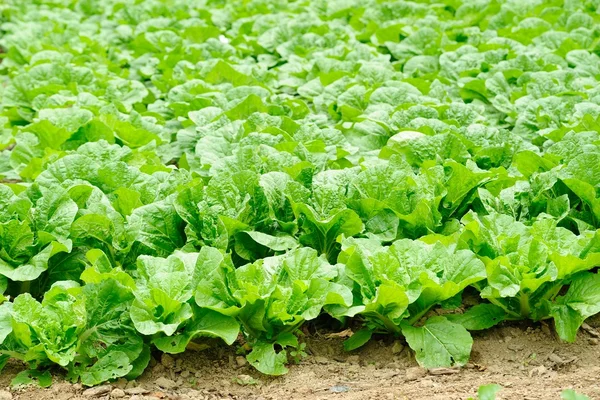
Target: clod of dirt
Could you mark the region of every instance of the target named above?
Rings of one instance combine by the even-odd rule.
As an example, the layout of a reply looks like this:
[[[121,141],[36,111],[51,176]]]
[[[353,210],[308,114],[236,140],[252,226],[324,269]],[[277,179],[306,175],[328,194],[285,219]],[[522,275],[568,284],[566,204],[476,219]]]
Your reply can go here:
[[[449,375],[456,374],[460,372],[460,368],[433,368],[428,371],[430,375]]]
[[[545,336],[551,336],[553,335],[552,331],[549,326],[546,323],[542,323],[541,328],[541,330]]]
[[[177,386],[175,382],[172,380],[165,377],[159,377],[155,382],[158,386],[164,389],[171,389]]]
[[[431,388],[436,386],[435,382],[433,380],[429,379],[424,379],[419,382],[419,383],[421,387]]]
[[[539,376],[543,376],[547,372],[547,368],[543,365],[538,367],[532,368],[529,372],[529,377]]]
[[[127,386],[128,381],[127,380],[123,378],[119,378],[116,382],[113,383],[113,386],[120,389],[125,389]]]
[[[427,374],[427,370],[423,368],[419,367],[411,367],[406,370],[406,379],[409,380],[416,380],[425,377]]]
[[[566,358],[561,357],[554,353],[552,353],[548,355],[548,360],[555,364],[557,366],[563,366],[569,364],[571,364],[577,362],[579,358],[575,356],[573,356]]]
[[[180,358],[178,358],[175,362],[175,371],[177,372],[181,371],[183,364],[183,360]]]
[[[114,388],[116,389],[113,389],[110,395],[111,398],[116,398],[114,399],[126,397],[124,396],[126,395],[125,393],[122,389],[118,388]]]
[[[314,359],[315,363],[323,365],[329,364],[330,361],[331,360],[326,357],[322,356],[315,356]]]
[[[125,389],[128,389],[138,387],[138,383],[135,379],[127,382]]]
[[[351,355],[346,358],[346,362],[350,364],[358,364],[360,361],[360,357],[357,355]]]
[[[0,400],[12,400],[13,398],[12,394],[10,392],[3,390],[1,391],[0,392]]]
[[[169,355],[165,353],[161,356],[161,364],[167,369],[171,369],[175,367],[175,360]]]
[[[139,395],[148,393],[151,391],[143,387],[139,386],[137,387],[127,388],[124,390],[126,394],[131,395]]]
[[[398,371],[385,371],[383,372],[378,372],[376,376],[381,378],[384,379],[390,379],[400,375],[400,372]]]
[[[111,385],[103,385],[94,387],[88,389],[83,392],[83,396],[88,397],[98,397],[106,394],[110,392],[112,388]]]
[[[243,367],[247,365],[248,363],[245,357],[241,356],[237,356],[236,359],[236,363],[238,367]]]
[[[598,338],[600,338],[600,332],[599,332],[595,329],[586,323],[583,323],[581,327],[583,330],[592,336]]]
[[[481,372],[485,371],[488,367],[487,366],[473,363],[468,363],[463,367],[466,369],[472,369]]]
[[[392,352],[393,354],[397,354],[401,353],[404,349],[405,346],[400,342],[401,341],[396,340],[393,345],[392,348]]]
[[[525,347],[521,344],[520,344],[511,343],[507,345],[507,348],[513,351],[518,352],[523,350],[524,348]]]
[[[557,364],[564,364],[564,360],[558,355],[554,353],[552,353],[548,355],[548,359],[553,362]]]
[[[182,400],[190,399],[191,400],[202,400],[206,398],[200,391],[196,390],[190,390],[187,394],[181,395]]]
[[[259,382],[258,381],[249,375],[243,374],[236,375],[235,382],[242,386],[249,385],[255,385]]]

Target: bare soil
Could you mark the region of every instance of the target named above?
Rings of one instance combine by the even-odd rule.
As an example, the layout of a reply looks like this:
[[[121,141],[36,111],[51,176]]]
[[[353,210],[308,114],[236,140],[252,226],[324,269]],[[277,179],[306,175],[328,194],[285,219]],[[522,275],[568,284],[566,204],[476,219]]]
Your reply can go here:
[[[475,333],[471,363],[460,369],[423,370],[418,367],[411,352],[402,342],[387,338],[373,341],[360,350],[350,353],[344,351],[342,345],[344,333],[316,332],[305,338],[310,355],[298,364],[290,366],[289,374],[281,377],[267,377],[257,372],[235,353],[233,348],[220,347],[200,352],[188,352],[179,356],[164,356],[158,360],[152,360],[151,366],[143,376],[132,382],[121,381],[95,389],[95,394],[78,385],[71,384],[55,377],[55,384],[49,389],[25,388],[10,392],[15,400],[74,400],[95,398],[105,400],[116,398],[135,400],[180,399],[190,400],[248,399],[252,400],[331,399],[341,400],[390,399],[464,400],[475,396],[479,385],[494,383],[504,386],[498,396],[498,400],[559,399],[561,390],[571,388],[594,399],[600,399],[600,343],[596,328],[600,328],[600,319],[588,321],[591,328],[581,331],[576,342],[571,344],[560,342],[555,336],[550,326],[543,324],[506,324],[482,333]],[[0,377],[0,386],[8,391],[9,381],[23,367],[11,363]],[[7,392],[0,392],[0,399],[9,398]]]

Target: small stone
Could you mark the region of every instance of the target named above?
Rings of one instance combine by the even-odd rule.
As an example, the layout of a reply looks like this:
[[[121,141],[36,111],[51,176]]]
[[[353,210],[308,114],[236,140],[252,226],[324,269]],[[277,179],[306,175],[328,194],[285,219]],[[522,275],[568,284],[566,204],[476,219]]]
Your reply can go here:
[[[191,374],[192,373],[188,370],[183,370],[180,375],[183,379],[188,378]]]
[[[411,367],[406,370],[406,379],[409,380],[416,380],[423,377],[427,375],[427,370],[423,368],[419,367]]]
[[[130,400],[147,400],[147,397],[146,397],[142,395],[134,395],[130,397]]]
[[[94,387],[88,389],[83,392],[83,396],[90,397],[97,397],[101,396],[110,392],[112,388],[111,385],[103,385]]]
[[[172,380],[165,377],[158,377],[160,378],[156,379],[155,383],[162,388],[167,389],[171,389],[175,387],[176,387],[176,383]]]
[[[404,350],[404,346],[399,340],[395,340],[393,345],[392,348],[392,353],[395,354],[399,354]]]
[[[600,340],[596,338],[589,338],[588,340],[589,344],[593,345],[597,345],[600,344]]]
[[[360,357],[357,355],[352,355],[347,357],[346,362],[350,364],[358,364],[360,360]]]
[[[125,393],[122,389],[118,388],[114,388],[116,389],[113,389],[110,395],[111,397],[116,399],[125,397],[126,394]]]
[[[247,365],[247,361],[245,357],[241,356],[237,356],[235,361],[238,367],[243,367]]]
[[[0,393],[0,400],[12,400],[13,398],[12,394],[10,392],[3,390],[1,390]]]
[[[315,358],[314,356],[314,360],[317,364],[321,364],[324,365],[329,363],[329,359],[323,356],[316,356]]]
[[[164,367],[168,369],[172,369],[175,365],[175,361],[171,355],[164,353],[161,357],[161,363]]]

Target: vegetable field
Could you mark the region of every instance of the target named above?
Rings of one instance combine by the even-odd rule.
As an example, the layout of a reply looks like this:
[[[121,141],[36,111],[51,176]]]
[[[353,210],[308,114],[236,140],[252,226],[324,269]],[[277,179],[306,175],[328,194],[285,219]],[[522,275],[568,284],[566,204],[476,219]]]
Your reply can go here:
[[[50,385],[53,376],[85,387],[144,378],[143,372],[179,360],[201,360],[229,356],[229,369],[244,368],[243,387],[276,377],[315,361],[316,337],[328,337],[343,359],[386,347],[373,361],[388,364],[402,353],[396,376],[418,371],[437,376],[474,373],[491,336],[510,329],[516,338],[532,332],[553,361],[556,368],[600,368],[597,324],[585,320],[600,313],[600,15],[600,0],[295,0],[2,0],[0,6],[0,366],[19,372],[10,386]],[[531,379],[543,376],[548,370],[530,372],[533,350],[520,364]],[[575,349],[578,360],[555,354],[554,349]],[[496,386],[480,390],[480,399],[493,399]],[[314,377],[312,384],[327,380],[327,370]],[[563,392],[563,399],[581,399],[575,392]]]

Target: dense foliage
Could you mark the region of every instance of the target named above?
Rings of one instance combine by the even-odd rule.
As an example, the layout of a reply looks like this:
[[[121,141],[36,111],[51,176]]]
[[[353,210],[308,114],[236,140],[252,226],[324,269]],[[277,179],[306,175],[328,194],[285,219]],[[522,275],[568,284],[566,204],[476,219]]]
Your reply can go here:
[[[232,1],[148,0],[3,0],[0,5],[0,181],[0,352],[3,362],[10,358],[26,361],[39,377],[56,364],[85,385],[142,374],[154,348],[171,354],[204,347],[214,338],[244,346],[249,363],[266,374],[284,374],[286,362],[304,357],[298,327],[324,313],[342,322],[363,326],[345,344],[349,350],[365,344],[374,332],[403,336],[423,367],[462,365],[468,361],[472,340],[468,331],[486,329],[504,320],[553,320],[559,337],[572,342],[583,321],[600,310],[600,180],[600,0],[424,0],[416,2],[363,0]],[[461,293],[469,286],[481,294],[478,306],[462,306]]]

